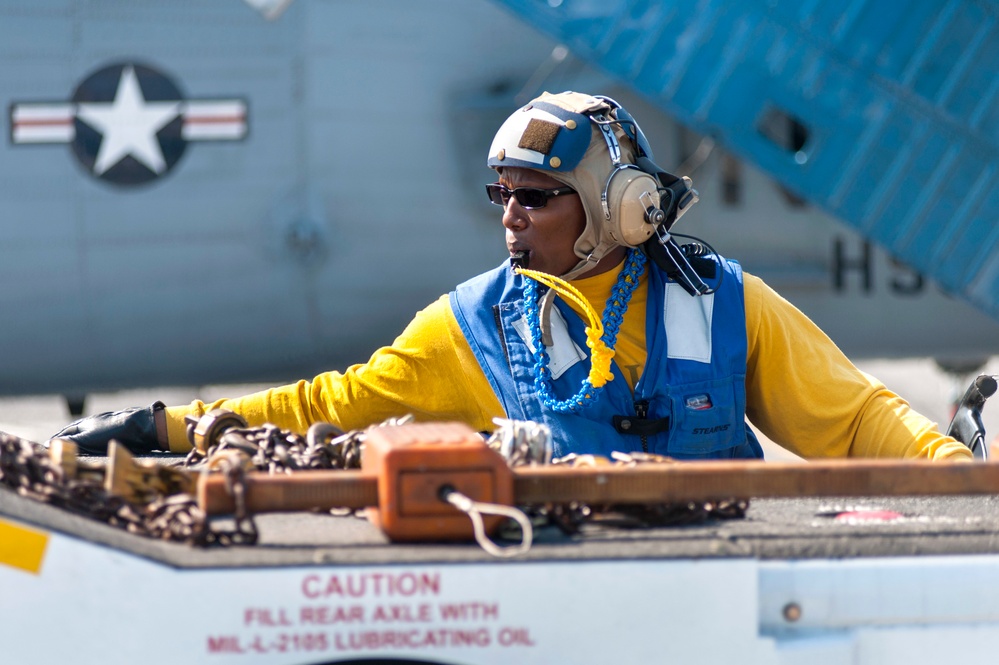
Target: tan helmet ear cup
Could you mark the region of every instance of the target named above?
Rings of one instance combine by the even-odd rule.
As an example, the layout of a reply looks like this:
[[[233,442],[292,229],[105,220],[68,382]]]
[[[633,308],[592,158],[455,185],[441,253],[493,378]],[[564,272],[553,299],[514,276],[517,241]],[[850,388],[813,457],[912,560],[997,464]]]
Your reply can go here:
[[[654,226],[646,220],[646,212],[649,205],[659,205],[658,182],[650,175],[635,168],[626,168],[615,171],[607,189],[607,204],[611,217],[606,226],[610,236],[617,243],[631,247],[637,247],[646,241],[654,232]]]

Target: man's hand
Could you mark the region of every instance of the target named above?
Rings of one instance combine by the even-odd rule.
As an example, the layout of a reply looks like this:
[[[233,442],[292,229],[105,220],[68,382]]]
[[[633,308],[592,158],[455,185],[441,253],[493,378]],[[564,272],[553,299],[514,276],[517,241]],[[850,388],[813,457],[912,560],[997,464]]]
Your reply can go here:
[[[164,403],[158,401],[146,408],[131,408],[113,412],[97,414],[75,421],[53,436],[52,439],[59,438],[68,440],[76,444],[81,452],[99,455],[106,455],[109,441],[113,439],[126,446],[130,452],[137,454],[147,454],[160,450],[166,450],[165,436],[159,436],[157,425],[157,413],[163,419]]]

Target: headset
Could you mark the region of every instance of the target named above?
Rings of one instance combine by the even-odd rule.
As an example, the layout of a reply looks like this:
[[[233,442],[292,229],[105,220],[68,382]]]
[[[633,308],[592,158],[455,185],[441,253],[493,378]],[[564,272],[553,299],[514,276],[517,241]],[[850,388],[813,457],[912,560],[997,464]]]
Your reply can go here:
[[[593,113],[588,116],[597,125],[609,151],[612,167],[601,195],[601,206],[606,226],[612,238],[623,245],[639,247],[671,278],[693,296],[707,295],[716,291],[720,284],[711,289],[692,266],[684,250],[677,244],[669,230],[699,199],[697,191],[692,188],[692,181],[686,176],[681,178],[667,172],[654,163],[650,146],[638,123],[618,102],[606,96],[595,96],[610,106],[613,114]],[[622,162],[620,144],[613,130],[614,125],[620,127],[632,144],[635,154],[635,164]]]

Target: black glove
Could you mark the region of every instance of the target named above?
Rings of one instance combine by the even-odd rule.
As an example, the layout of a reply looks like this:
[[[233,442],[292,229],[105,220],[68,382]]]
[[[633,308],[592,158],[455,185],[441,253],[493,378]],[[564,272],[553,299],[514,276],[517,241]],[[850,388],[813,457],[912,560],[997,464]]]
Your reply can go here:
[[[81,452],[98,455],[106,455],[110,439],[115,439],[134,454],[148,454],[161,449],[155,421],[155,412],[166,408],[162,402],[157,401],[147,408],[132,408],[92,415],[72,423],[56,434],[52,438],[66,439],[76,444]]]

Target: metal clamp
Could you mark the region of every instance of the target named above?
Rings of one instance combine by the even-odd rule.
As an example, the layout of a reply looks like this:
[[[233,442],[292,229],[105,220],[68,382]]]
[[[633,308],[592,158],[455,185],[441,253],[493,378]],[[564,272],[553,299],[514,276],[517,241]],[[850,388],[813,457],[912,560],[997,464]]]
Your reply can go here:
[[[199,419],[193,430],[188,430],[192,445],[203,455],[207,455],[211,447],[217,444],[219,438],[224,431],[233,428],[247,428],[247,421],[237,413],[223,409],[213,409]]]

